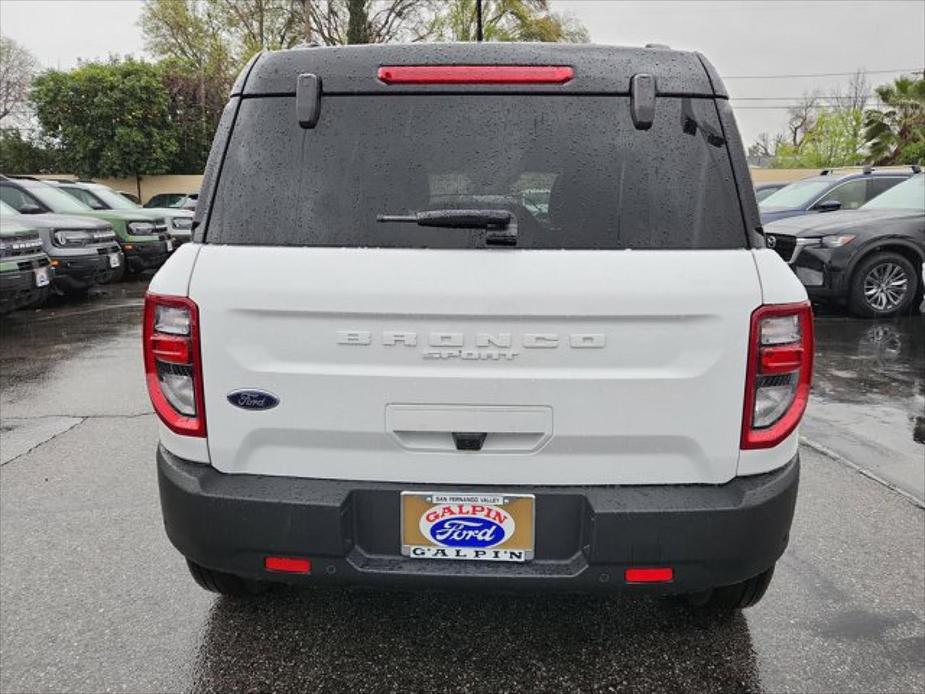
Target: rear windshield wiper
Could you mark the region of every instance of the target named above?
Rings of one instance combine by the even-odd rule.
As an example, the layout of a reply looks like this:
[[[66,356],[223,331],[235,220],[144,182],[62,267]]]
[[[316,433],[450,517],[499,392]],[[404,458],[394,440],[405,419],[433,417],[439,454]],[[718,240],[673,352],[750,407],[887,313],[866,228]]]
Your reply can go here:
[[[377,215],[377,222],[396,222],[413,223],[421,226],[432,227],[476,229],[486,229],[488,233],[485,239],[486,245],[516,246],[517,242],[516,222],[513,214],[505,210],[489,209],[485,210],[471,209],[445,209],[424,211],[406,215]]]
[[[506,210],[445,209],[419,212],[407,215],[389,215],[381,214],[377,216],[377,222],[399,222],[414,223],[420,226],[458,228],[506,229],[510,223],[513,215]]]

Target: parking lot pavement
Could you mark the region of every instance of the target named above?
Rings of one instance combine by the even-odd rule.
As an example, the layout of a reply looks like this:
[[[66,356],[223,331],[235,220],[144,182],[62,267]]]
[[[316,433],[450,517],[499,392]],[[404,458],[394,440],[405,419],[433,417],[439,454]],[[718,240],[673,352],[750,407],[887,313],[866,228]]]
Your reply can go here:
[[[857,462],[850,457],[863,448],[836,448],[839,428],[854,435],[858,446],[883,445],[922,456],[923,448],[901,448],[922,411],[922,324],[880,323],[898,329],[901,346],[868,351],[867,337],[875,324],[834,316],[820,319],[819,389],[810,412],[813,441],[836,457],[804,446],[801,488],[791,542],[763,603],[729,620],[706,618],[667,600],[620,598],[285,588],[246,602],[214,597],[196,587],[161,529],[153,456],[157,429],[142,384],[139,339],[141,284],[128,284],[88,301],[5,319],[0,349],[0,410],[3,428],[0,484],[0,691],[65,691],[69,692],[482,690],[916,692],[925,689],[925,512],[908,498],[846,464],[901,482],[901,474],[882,464],[886,453]],[[882,415],[887,407],[905,416]]]
[[[802,430],[803,437],[819,450],[837,455],[925,504],[925,316],[912,316],[890,321],[864,321],[845,316],[823,314],[816,321],[817,353],[813,394]]]

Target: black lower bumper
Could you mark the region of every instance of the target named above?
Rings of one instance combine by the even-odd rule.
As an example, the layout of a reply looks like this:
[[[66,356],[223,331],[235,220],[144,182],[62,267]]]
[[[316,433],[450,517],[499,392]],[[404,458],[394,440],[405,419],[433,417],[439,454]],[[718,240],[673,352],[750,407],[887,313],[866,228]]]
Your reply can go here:
[[[31,270],[8,271],[0,273],[0,312],[4,313],[21,308],[40,304],[48,296],[49,286],[40,287],[36,286],[35,272]]]
[[[119,254],[119,265],[113,268],[110,261],[110,252],[104,254],[94,253],[83,256],[63,256],[54,258],[56,272],[54,280],[55,289],[64,292],[85,290],[96,285],[109,283],[121,279],[125,268],[125,262],[120,251],[115,247],[111,252]]]
[[[127,269],[132,272],[138,272],[150,269],[157,269],[166,261],[170,254],[166,241],[154,241],[151,242],[123,244],[123,250]]]
[[[835,257],[832,249],[810,247],[802,249],[791,263],[790,267],[804,286],[811,300],[823,302],[839,302],[845,299],[848,289],[845,283],[845,275],[841,255]]]
[[[796,499],[799,475],[799,457],[772,473],[735,479],[724,485],[493,488],[454,485],[452,490],[536,494],[536,558],[526,563],[473,562],[407,558],[400,555],[399,520],[400,491],[438,489],[428,485],[353,482],[223,474],[208,465],[183,461],[159,446],[157,457],[161,501],[167,536],[183,555],[202,566],[250,578],[307,582],[344,582],[409,586],[492,587],[502,589],[625,590],[667,593],[693,592],[738,582],[757,575],[774,564],[786,547]],[[312,560],[312,575],[269,574],[264,568],[265,556],[303,557]],[[674,581],[661,584],[628,584],[623,581],[626,567],[673,567]]]

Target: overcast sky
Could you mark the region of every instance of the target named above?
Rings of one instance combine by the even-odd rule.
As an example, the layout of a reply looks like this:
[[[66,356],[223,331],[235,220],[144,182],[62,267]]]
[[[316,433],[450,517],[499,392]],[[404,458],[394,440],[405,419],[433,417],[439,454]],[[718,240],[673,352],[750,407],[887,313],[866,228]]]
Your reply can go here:
[[[826,94],[848,78],[840,76],[803,78],[745,79],[736,76],[848,73],[860,67],[870,71],[904,70],[925,67],[925,0],[899,0],[793,2],[786,0],[763,2],[655,2],[613,2],[606,0],[552,0],[553,10],[574,14],[588,28],[594,43],[636,45],[652,42],[704,52],[723,75],[733,97],[749,99],[734,102],[745,142],[751,143],[760,131],[781,131],[786,116],[783,107],[806,92],[817,89]],[[71,68],[79,59],[104,58],[110,54],[143,54],[141,33],[137,23],[142,3],[138,0],[0,0],[0,31],[30,49],[45,67]],[[873,84],[889,81],[894,74],[869,74]],[[786,101],[766,101],[767,97],[784,97]]]

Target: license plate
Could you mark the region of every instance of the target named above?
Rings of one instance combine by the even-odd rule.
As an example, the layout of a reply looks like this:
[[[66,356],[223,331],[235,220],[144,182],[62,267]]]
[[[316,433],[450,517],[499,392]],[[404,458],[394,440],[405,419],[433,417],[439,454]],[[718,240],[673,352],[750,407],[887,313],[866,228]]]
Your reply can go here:
[[[534,534],[535,500],[534,495],[516,494],[481,494],[442,492],[418,492],[408,491],[401,494],[401,524],[402,554],[411,558],[522,562],[532,560],[534,553]]]
[[[119,254],[117,253],[113,253],[109,255],[109,263],[111,268],[115,268],[119,267],[120,263]]]
[[[35,278],[35,282],[37,287],[44,287],[49,285],[50,281],[48,270],[47,268],[42,268],[34,270]]]
[[[173,242],[172,240],[167,240],[166,243],[166,249],[168,253],[172,251],[174,247]]]

